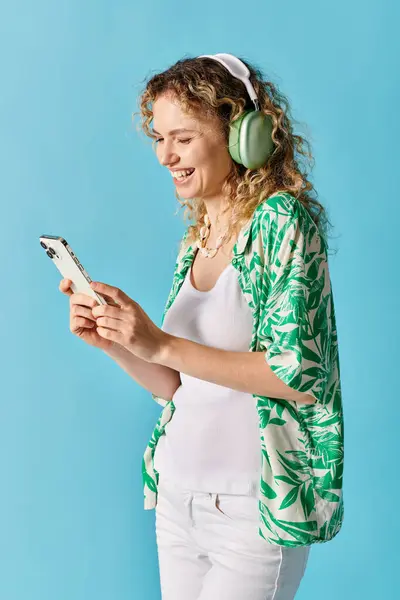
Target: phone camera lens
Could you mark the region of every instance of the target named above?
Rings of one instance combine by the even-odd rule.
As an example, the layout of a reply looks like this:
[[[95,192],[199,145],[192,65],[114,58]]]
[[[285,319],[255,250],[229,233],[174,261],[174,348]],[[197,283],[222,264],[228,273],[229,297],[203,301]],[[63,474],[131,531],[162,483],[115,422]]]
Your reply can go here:
[[[46,253],[52,260],[53,258],[53,254],[51,252],[47,251]]]
[[[45,249],[47,249],[47,245],[42,241],[40,241],[40,245]]]
[[[56,253],[54,249],[53,248],[49,248],[49,252],[54,256]]]

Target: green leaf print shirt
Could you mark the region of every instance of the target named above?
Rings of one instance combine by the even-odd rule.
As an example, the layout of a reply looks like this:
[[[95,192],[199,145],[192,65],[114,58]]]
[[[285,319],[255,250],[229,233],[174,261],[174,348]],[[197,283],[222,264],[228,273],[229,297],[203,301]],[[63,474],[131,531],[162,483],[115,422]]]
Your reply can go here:
[[[270,543],[288,547],[294,547],[329,541],[339,532],[343,519],[343,502],[342,483],[344,450],[343,419],[337,334],[325,239],[302,204],[287,192],[280,192],[269,197],[257,207],[248,223],[242,228],[233,250],[232,264],[236,269],[241,290],[252,311],[253,327],[249,352],[265,352],[265,360],[276,376],[293,389],[311,394],[316,400],[312,405],[252,394],[256,400],[259,419],[261,466],[259,512],[259,534]],[[156,507],[159,474],[154,468],[154,452],[159,439],[175,411],[174,402],[152,395],[163,408],[143,457],[144,509],[151,509]],[[187,233],[185,231],[176,262],[171,290],[164,311],[162,321],[176,297],[194,258],[197,248],[186,243]]]

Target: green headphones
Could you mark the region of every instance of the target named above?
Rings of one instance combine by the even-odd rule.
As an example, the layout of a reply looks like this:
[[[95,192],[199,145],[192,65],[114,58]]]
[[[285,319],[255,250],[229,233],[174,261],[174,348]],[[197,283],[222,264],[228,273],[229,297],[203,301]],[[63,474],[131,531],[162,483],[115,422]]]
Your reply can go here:
[[[250,81],[250,72],[244,63],[234,55],[223,53],[212,55],[202,55],[197,58],[205,57],[213,59],[219,62],[235,77],[243,82],[247,90],[249,95],[255,106],[255,110],[246,111],[230,126],[229,141],[229,152],[233,160],[249,169],[256,169],[265,165],[269,157],[273,152],[275,145],[272,139],[272,121],[269,115],[266,115],[260,111],[258,99],[255,91]]]

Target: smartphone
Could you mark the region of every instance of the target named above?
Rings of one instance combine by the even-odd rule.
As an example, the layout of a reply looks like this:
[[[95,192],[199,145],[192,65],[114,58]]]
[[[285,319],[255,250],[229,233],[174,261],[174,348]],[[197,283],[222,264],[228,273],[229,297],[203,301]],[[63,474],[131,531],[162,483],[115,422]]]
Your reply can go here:
[[[48,235],[42,235],[40,238],[40,245],[55,265],[63,277],[72,281],[71,288],[74,293],[82,293],[96,299],[98,303],[104,305],[108,303],[102,296],[94,291],[90,286],[92,280],[65,239],[61,237]]]

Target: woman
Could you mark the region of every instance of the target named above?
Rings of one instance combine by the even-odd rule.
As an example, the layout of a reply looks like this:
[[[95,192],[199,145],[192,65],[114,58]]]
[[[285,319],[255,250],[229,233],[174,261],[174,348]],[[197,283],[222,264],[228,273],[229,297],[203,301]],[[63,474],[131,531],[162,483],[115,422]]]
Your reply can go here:
[[[342,523],[343,421],[335,314],[328,267],[324,209],[312,196],[313,187],[301,169],[294,151],[303,156],[303,138],[293,134],[287,100],[256,69],[229,54],[184,59],[149,80],[140,100],[143,131],[156,141],[157,160],[171,172],[179,200],[194,216],[194,225],[187,228],[180,245],[171,290],[159,329],[136,302],[118,288],[96,282],[92,287],[109,299],[110,306],[100,306],[87,296],[71,294],[70,281],[63,279],[59,289],[70,296],[72,332],[88,343],[101,348],[164,407],[143,458],[145,509],[156,508],[156,531],[163,600],[288,600],[294,598],[304,573],[311,544],[329,541],[339,532]]]

